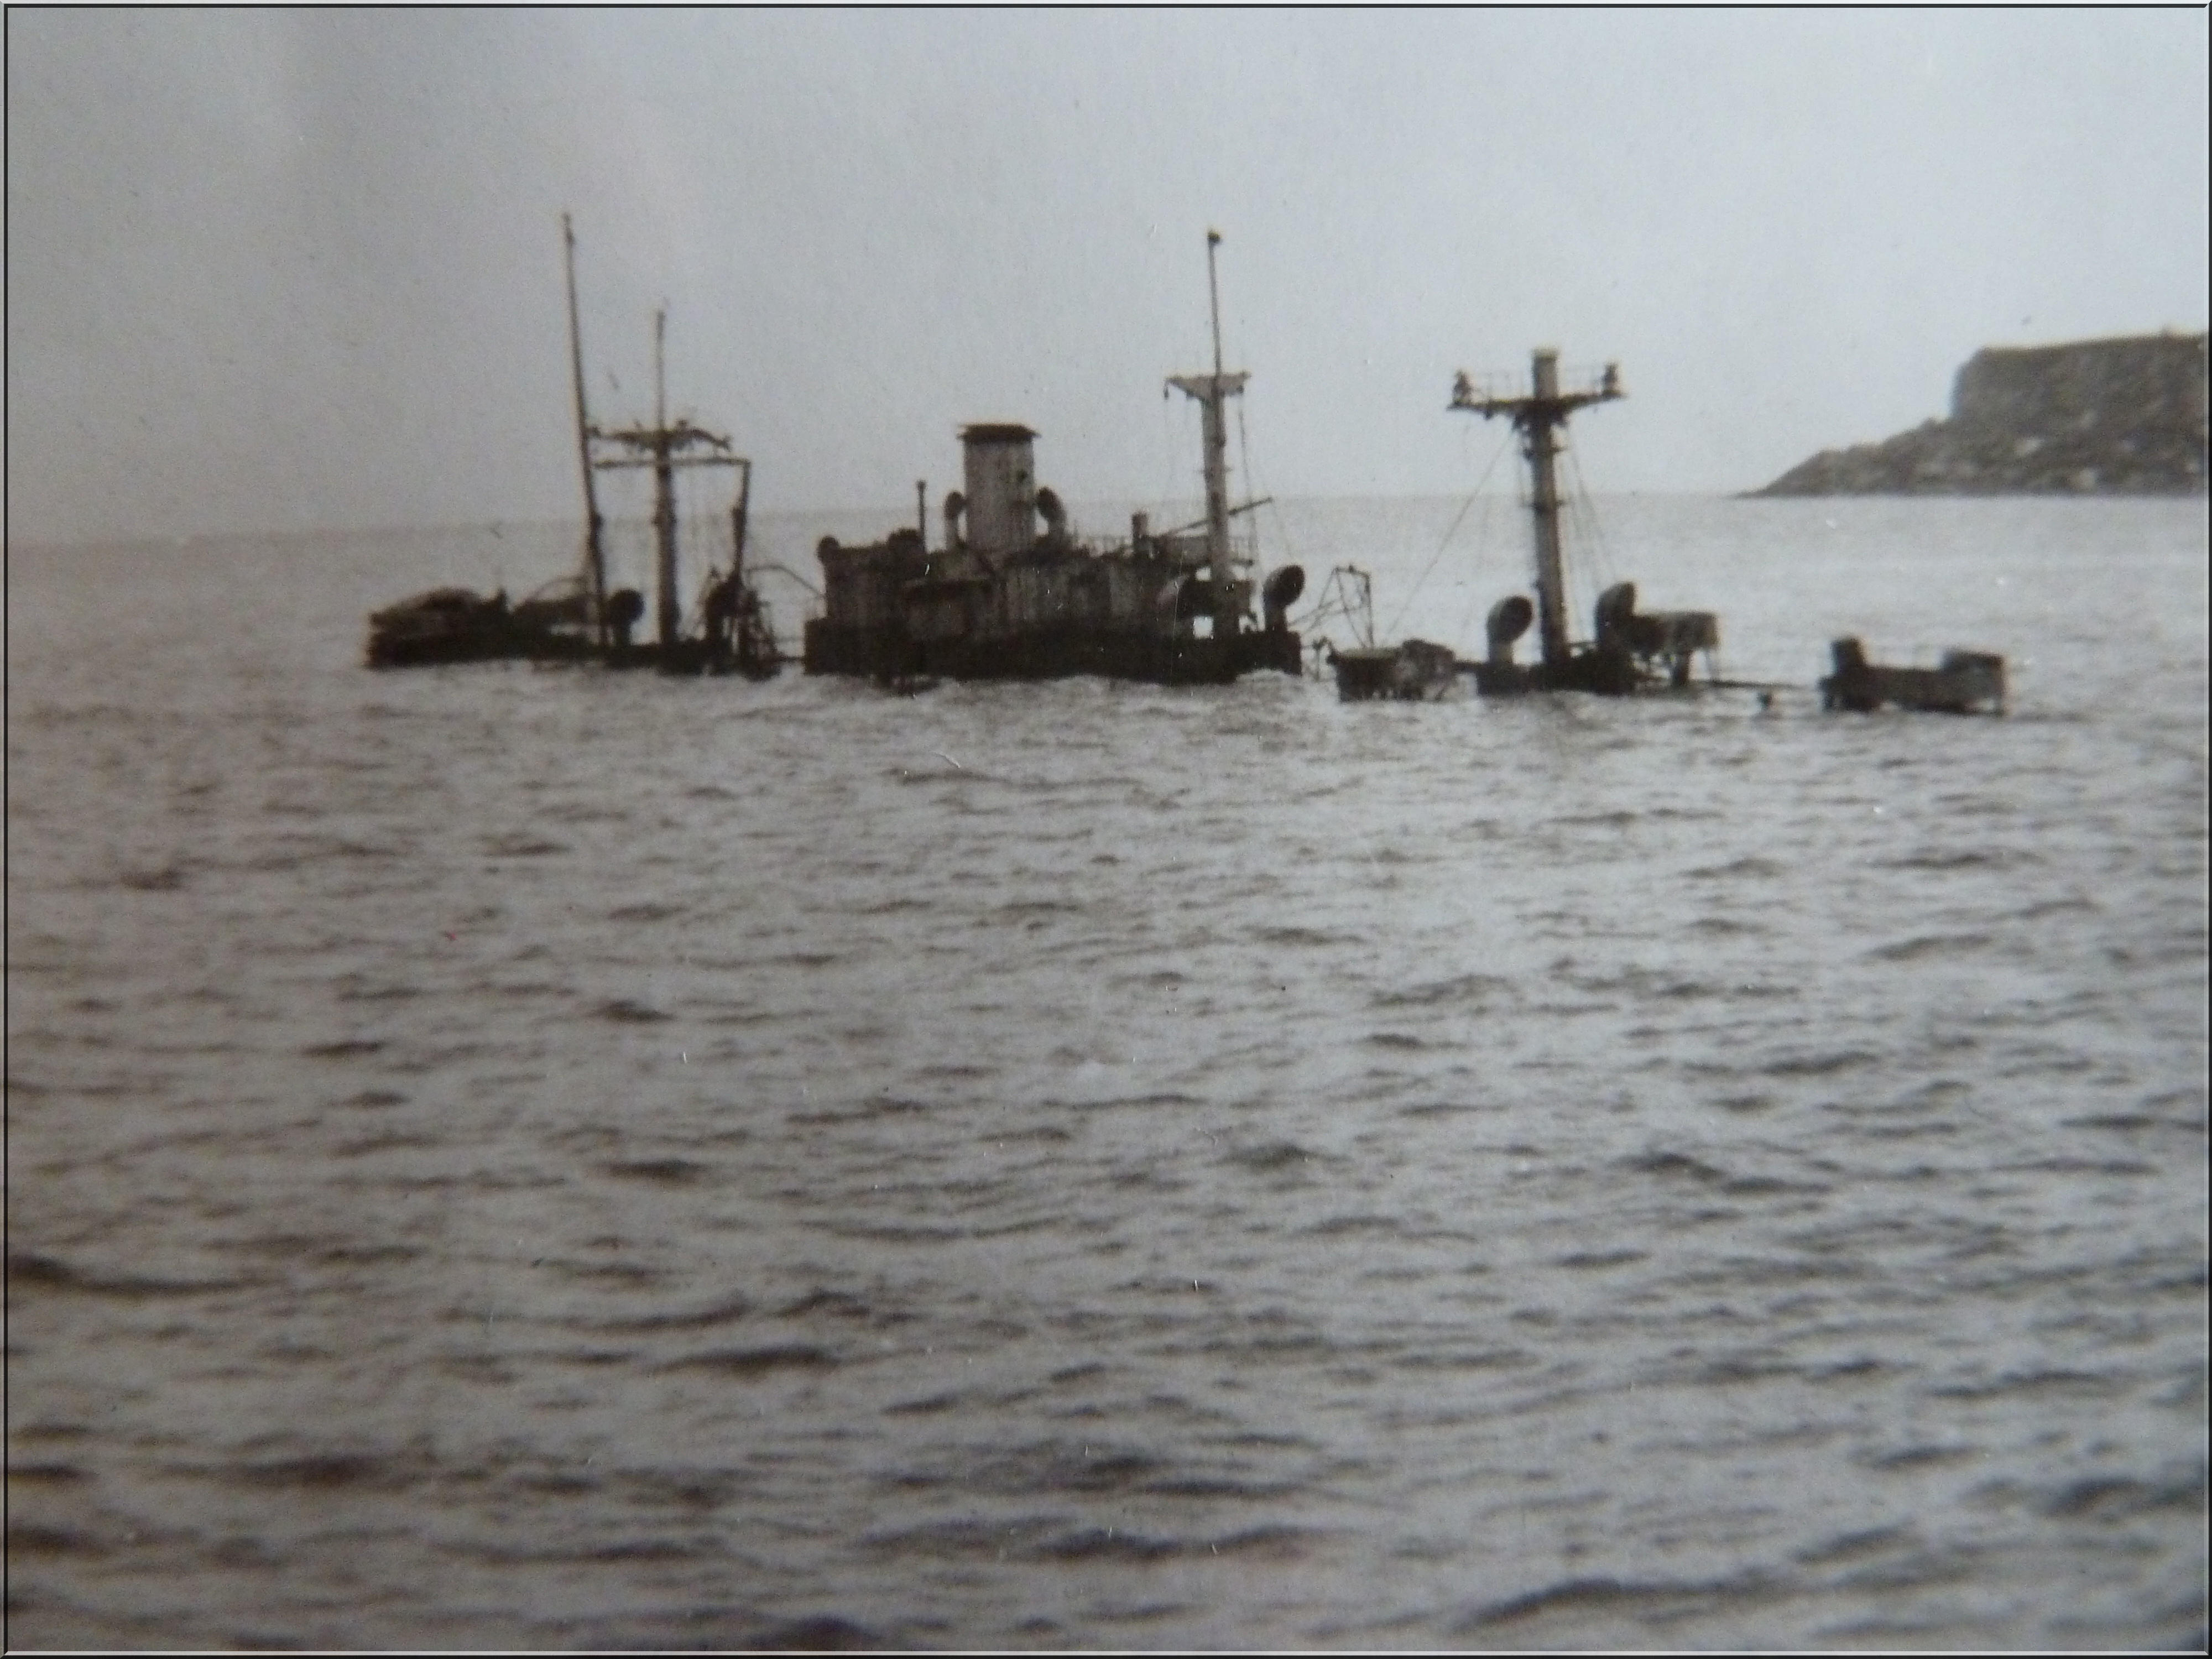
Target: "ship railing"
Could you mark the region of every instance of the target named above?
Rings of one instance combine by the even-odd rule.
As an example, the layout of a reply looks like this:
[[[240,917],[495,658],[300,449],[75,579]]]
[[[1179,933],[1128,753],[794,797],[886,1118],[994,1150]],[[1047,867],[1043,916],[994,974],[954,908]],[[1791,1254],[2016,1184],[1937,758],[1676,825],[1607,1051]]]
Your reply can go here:
[[[1463,405],[1516,400],[1533,396],[1534,387],[1528,370],[1492,370],[1480,374],[1462,374],[1455,381],[1453,404]],[[1563,397],[1601,398],[1621,394],[1618,365],[1604,363],[1562,364],[1558,370],[1558,390]]]

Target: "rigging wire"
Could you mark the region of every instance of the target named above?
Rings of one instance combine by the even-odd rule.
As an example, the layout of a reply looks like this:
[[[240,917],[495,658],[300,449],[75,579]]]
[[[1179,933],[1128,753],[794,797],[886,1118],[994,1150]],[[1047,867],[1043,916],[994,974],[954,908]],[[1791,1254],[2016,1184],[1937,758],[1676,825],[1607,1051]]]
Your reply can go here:
[[[1239,442],[1247,483],[1248,499],[1256,503],[1264,500],[1272,521],[1277,525],[1277,533],[1286,562],[1303,562],[1297,540],[1291,532],[1290,526],[1273,491],[1264,489],[1250,452],[1242,398],[1238,402]],[[1253,556],[1255,563],[1259,561],[1257,509],[1253,512]]]
[[[1589,550],[1587,559],[1577,562],[1588,574],[1577,579],[1577,601],[1593,615],[1597,595],[1620,580],[1579,462],[1578,453],[1571,447],[1566,448],[1571,476],[1570,499],[1576,542]]]
[[[1421,574],[1415,581],[1386,631],[1387,635],[1394,635],[1423,585],[1433,571],[1468,512],[1480,494],[1506,447],[1517,434],[1510,428],[1505,434],[1505,441],[1498,447],[1474,489],[1466,499]]]
[[[1256,501],[1260,496],[1257,477],[1251,463],[1243,398],[1240,395],[1237,399],[1237,419],[1240,457],[1246,477],[1248,501]],[[1252,560],[1256,566],[1259,559],[1257,510],[1246,515],[1252,520],[1250,533]]]
[[[1496,498],[1485,496],[1482,504],[1482,517],[1478,520],[1472,539],[1478,549],[1492,544],[1496,539],[1492,528],[1492,511]],[[1468,602],[1451,636],[1456,639],[1467,639],[1474,621],[1474,613],[1480,604],[1480,592],[1473,583],[1468,584]]]

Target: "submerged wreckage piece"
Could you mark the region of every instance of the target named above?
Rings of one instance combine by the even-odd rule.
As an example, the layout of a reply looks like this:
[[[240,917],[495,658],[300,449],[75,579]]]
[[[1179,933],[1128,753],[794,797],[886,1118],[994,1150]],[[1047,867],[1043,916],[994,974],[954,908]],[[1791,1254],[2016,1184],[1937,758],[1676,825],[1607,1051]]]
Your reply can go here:
[[[562,579],[519,604],[511,604],[504,590],[489,596],[455,586],[433,589],[371,614],[367,659],[368,666],[386,668],[499,660],[574,661],[593,656],[597,646],[587,625],[587,608],[577,578]]]
[[[803,665],[809,674],[867,675],[886,684],[915,687],[934,679],[1043,678],[1085,674],[1164,684],[1222,684],[1258,669],[1300,673],[1301,647],[1286,619],[1304,584],[1301,568],[1286,564],[1259,584],[1264,624],[1251,627],[1255,558],[1251,544],[1231,537],[1231,520],[1261,503],[1229,504],[1225,408],[1248,377],[1221,370],[1217,287],[1213,304],[1214,372],[1168,380],[1201,405],[1207,514],[1200,523],[1154,533],[1145,514],[1133,515],[1127,541],[1100,549],[1076,539],[1056,493],[1036,484],[1033,429],[1018,423],[976,423],[962,428],[965,488],[945,496],[943,547],[929,548],[926,506],[917,524],[872,545],[848,548],[825,538],[817,549],[824,579],[824,615],[805,626]],[[1209,286],[1219,236],[1208,233]]]
[[[1887,702],[1904,710],[1960,714],[2004,712],[2006,697],[2005,659],[1999,654],[1954,649],[1945,652],[1936,669],[1880,666],[1869,663],[1859,639],[1846,636],[1831,643],[1834,672],[1820,682],[1825,709],[1872,713]]]
[[[1450,409],[1509,420],[1522,434],[1523,453],[1529,467],[1539,661],[1525,667],[1513,661],[1513,644],[1532,619],[1528,600],[1516,595],[1494,608],[1488,621],[1488,657],[1471,668],[1478,690],[1488,696],[1547,690],[1578,690],[1611,696],[1689,685],[1692,659],[1702,652],[1713,678],[1719,628],[1712,613],[1699,611],[1638,613],[1634,585],[1622,582],[1601,593],[1595,609],[1595,640],[1579,642],[1568,637],[1556,467],[1559,434],[1576,410],[1624,397],[1616,365],[1607,364],[1592,385],[1562,390],[1556,350],[1534,350],[1528,392],[1507,393],[1478,388],[1464,373],[1455,381]]]
[[[1309,631],[1340,619],[1350,625],[1355,643],[1341,648],[1324,635],[1314,641],[1316,672],[1324,661],[1333,669],[1341,700],[1432,701],[1449,695],[1455,684],[1461,665],[1450,648],[1415,640],[1396,646],[1376,646],[1372,614],[1372,586],[1370,574],[1356,565],[1341,565],[1331,570],[1320,599],[1304,621]]]
[[[1411,638],[1395,647],[1357,647],[1333,652],[1328,659],[1334,668],[1340,696],[1342,701],[1435,701],[1449,696],[1456,684],[1462,665],[1450,647]]]
[[[1569,638],[1556,464],[1559,434],[1576,410],[1623,397],[1617,368],[1610,364],[1589,386],[1562,390],[1556,350],[1534,350],[1528,392],[1510,393],[1479,388],[1464,373],[1457,378],[1449,409],[1507,419],[1519,430],[1530,474],[1535,601],[1515,594],[1494,605],[1486,622],[1487,653],[1482,660],[1455,664],[1486,696],[1572,690],[1608,696],[1688,687],[1694,658],[1705,655],[1709,682],[1717,684],[1718,624],[1712,612],[1638,612],[1633,583],[1620,582],[1600,594],[1595,610],[1595,638],[1578,641]],[[1397,684],[1435,684],[1432,647],[1413,641],[1395,649],[1408,659],[1390,668],[1339,657],[1339,690],[1345,697],[1395,696]],[[1539,660],[1524,665],[1515,660],[1515,646],[1534,623],[1539,635]]]
[[[653,424],[605,430],[591,423],[586,405],[575,283],[575,238],[563,215],[574,413],[587,526],[581,570],[513,606],[503,592],[488,597],[459,586],[437,588],[372,614],[366,653],[368,666],[383,668],[497,660],[550,662],[598,661],[611,668],[655,667],[666,673],[738,673],[755,679],[774,676],[782,663],[768,608],[744,572],[752,463],[733,453],[730,440],[679,418],[672,424],[665,413],[665,311],[655,316],[656,405]],[[656,556],[656,638],[635,643],[630,635],[647,609],[643,595],[630,587],[608,592],[604,520],[598,499],[597,474],[619,469],[651,470]],[[710,572],[699,601],[696,627],[686,628],[680,599],[676,473],[697,467],[732,468],[738,482],[730,513],[732,569]]]

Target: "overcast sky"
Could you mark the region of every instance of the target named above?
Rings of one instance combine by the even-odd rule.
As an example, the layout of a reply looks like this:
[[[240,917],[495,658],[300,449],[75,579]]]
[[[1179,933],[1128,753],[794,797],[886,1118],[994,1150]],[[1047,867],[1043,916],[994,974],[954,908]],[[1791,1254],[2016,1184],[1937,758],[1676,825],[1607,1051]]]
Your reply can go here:
[[[957,483],[961,422],[1019,419],[1040,428],[1039,475],[1073,501],[1195,494],[1196,415],[1161,379],[1208,365],[1204,233],[1218,228],[1226,356],[1253,375],[1245,411],[1257,484],[1279,495],[1465,493],[1498,436],[1443,410],[1454,370],[1516,368],[1541,343],[1576,362],[1619,359],[1631,398],[1577,423],[1585,477],[1598,492],[1749,489],[1821,447],[1879,438],[1944,412],[1955,368],[1979,346],[2206,327],[2208,15],[2167,11],[1058,12],[8,12],[8,509],[11,537],[45,541],[564,517],[578,512],[558,220],[574,212],[595,417],[649,410],[652,307],[671,307],[670,397],[754,456],[763,509],[910,504],[913,479]]]

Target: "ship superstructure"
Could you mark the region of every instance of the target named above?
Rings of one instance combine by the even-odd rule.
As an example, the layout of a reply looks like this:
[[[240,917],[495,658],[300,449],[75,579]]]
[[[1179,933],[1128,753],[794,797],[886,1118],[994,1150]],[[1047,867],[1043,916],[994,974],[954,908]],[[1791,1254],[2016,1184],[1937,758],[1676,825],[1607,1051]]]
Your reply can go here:
[[[1463,372],[1455,381],[1450,409],[1509,421],[1518,430],[1530,475],[1535,605],[1519,594],[1499,601],[1486,617],[1486,657],[1469,666],[1479,690],[1489,696],[1535,690],[1577,690],[1624,696],[1656,684],[1677,688],[1687,685],[1693,658],[1705,653],[1710,674],[1718,644],[1717,620],[1710,611],[1638,612],[1633,583],[1620,582],[1601,592],[1595,608],[1595,639],[1571,641],[1565,600],[1556,459],[1569,417],[1577,410],[1624,397],[1617,366],[1610,363],[1587,386],[1563,386],[1556,350],[1534,350],[1527,389],[1478,386]],[[1515,645],[1534,620],[1538,629],[1538,662],[1523,666],[1514,660]]]
[[[1301,648],[1286,616],[1303,588],[1303,571],[1286,564],[1258,585],[1255,547],[1233,532],[1231,521],[1260,503],[1230,505],[1224,408],[1248,377],[1222,370],[1214,255],[1220,238],[1208,233],[1215,368],[1210,374],[1175,376],[1167,382],[1200,404],[1206,516],[1199,523],[1156,533],[1144,513],[1133,515],[1127,540],[1101,547],[1076,538],[1058,495],[1036,482],[1034,429],[1015,422],[981,422],[962,428],[963,488],[944,497],[941,544],[929,546],[927,516],[872,545],[848,548],[826,538],[817,549],[824,579],[824,614],[805,628],[804,665],[810,673],[858,674],[903,683],[928,678],[1043,678],[1084,673],[1167,684],[1228,682],[1259,668],[1298,674]],[[1252,609],[1256,584],[1262,607],[1256,626]]]
[[[653,667],[668,673],[738,673],[758,679],[775,674],[781,662],[769,612],[744,572],[752,463],[735,453],[729,438],[667,413],[665,370],[665,312],[655,314],[655,404],[653,422],[605,429],[592,423],[587,403],[576,293],[574,232],[562,216],[575,428],[585,508],[584,550],[580,571],[512,605],[504,592],[487,596],[454,586],[435,589],[372,614],[366,659],[374,667],[419,666],[473,661],[598,662],[612,668]],[[644,597],[635,588],[608,589],[608,520],[600,500],[599,475],[631,471],[650,473],[655,580],[655,634],[651,641],[634,641],[632,633],[645,612]],[[692,617],[687,619],[682,599],[677,476],[700,468],[726,469],[736,482],[728,516],[730,568],[708,571]]]

